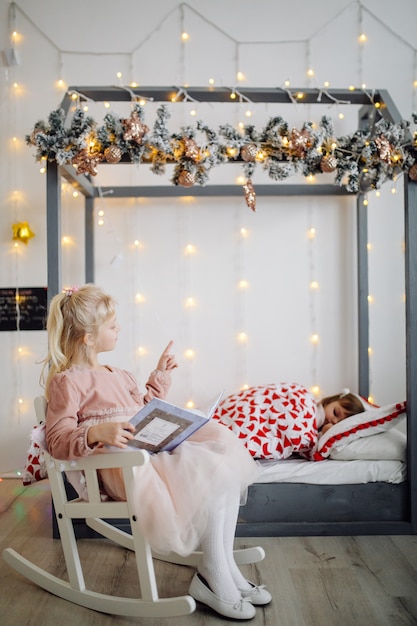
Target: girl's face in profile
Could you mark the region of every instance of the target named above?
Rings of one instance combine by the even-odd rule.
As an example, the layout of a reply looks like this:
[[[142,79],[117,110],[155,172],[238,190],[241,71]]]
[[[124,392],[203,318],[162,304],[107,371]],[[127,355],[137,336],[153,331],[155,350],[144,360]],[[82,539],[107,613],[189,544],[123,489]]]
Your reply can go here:
[[[325,417],[322,429],[322,434],[328,430],[332,426],[343,420],[348,417],[348,413],[341,405],[339,401],[334,401],[327,404],[324,408],[324,415]]]

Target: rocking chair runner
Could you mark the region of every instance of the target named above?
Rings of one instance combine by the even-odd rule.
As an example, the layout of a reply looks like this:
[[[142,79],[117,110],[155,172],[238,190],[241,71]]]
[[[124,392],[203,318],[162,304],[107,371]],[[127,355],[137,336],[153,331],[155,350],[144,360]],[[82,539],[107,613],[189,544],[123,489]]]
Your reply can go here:
[[[69,582],[56,577],[37,566],[10,548],[4,550],[3,557],[8,564],[37,585],[62,598],[85,607],[101,612],[123,616],[164,617],[191,614],[196,606],[194,599],[188,595],[176,597],[159,598],[153,563],[154,558],[178,564],[196,567],[203,553],[195,552],[186,558],[176,554],[164,555],[154,554],[138,526],[128,494],[126,502],[101,501],[97,469],[122,467],[126,494],[132,493],[130,487],[134,478],[134,467],[146,464],[149,460],[148,452],[137,450],[128,453],[120,452],[96,455],[72,461],[57,460],[45,453],[51,490],[68,574]],[[140,586],[139,598],[117,597],[95,592],[86,588],[72,520],[85,517],[86,524],[101,535],[134,552]],[[78,499],[68,500],[64,482],[64,471],[84,471],[89,501]],[[235,551],[235,559],[238,564],[247,564],[261,561],[266,556],[262,547],[252,547]],[[35,399],[35,410],[39,424],[45,423],[46,399],[41,396]],[[104,521],[106,519],[130,519],[131,535]]]

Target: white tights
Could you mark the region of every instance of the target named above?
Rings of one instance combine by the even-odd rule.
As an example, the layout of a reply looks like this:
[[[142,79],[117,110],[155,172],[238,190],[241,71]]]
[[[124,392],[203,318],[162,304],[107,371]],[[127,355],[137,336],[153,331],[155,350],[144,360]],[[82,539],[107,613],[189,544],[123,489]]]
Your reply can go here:
[[[212,592],[222,599],[232,602],[238,602],[241,597],[240,590],[251,589],[250,585],[240,571],[234,559],[233,549],[239,506],[239,493],[224,495],[219,501],[216,510],[211,511],[206,532],[202,539],[201,544],[203,555],[198,568],[199,573],[205,578]]]

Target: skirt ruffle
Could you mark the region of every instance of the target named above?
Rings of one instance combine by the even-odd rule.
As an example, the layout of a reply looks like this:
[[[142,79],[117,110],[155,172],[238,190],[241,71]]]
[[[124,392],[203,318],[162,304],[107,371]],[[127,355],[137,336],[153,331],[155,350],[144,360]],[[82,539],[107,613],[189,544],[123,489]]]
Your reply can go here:
[[[189,554],[198,547],[207,527],[208,512],[216,510],[220,496],[239,493],[243,504],[245,500],[248,486],[255,482],[260,472],[260,467],[236,436],[226,427],[216,422],[209,422],[173,451],[152,455],[149,463],[144,466],[135,468],[135,477],[133,498],[136,508],[135,512],[141,529],[154,550],[162,554],[173,552],[184,556]],[[125,497],[121,470],[106,470],[100,473],[104,489],[109,496],[119,500]]]

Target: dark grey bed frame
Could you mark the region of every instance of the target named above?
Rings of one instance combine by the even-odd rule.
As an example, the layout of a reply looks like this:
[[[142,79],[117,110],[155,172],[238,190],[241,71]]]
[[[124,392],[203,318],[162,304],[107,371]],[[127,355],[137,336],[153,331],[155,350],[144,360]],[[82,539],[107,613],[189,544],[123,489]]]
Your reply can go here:
[[[417,534],[417,384],[417,355],[417,183],[404,176],[406,320],[407,427],[408,431],[407,464],[407,481],[401,484],[373,483],[354,485],[318,485],[281,483],[255,484],[250,487],[247,504],[241,509],[237,532],[238,536],[271,536],[397,534]],[[242,194],[241,187],[236,185],[211,185],[187,188],[173,186],[95,187],[90,176],[77,176],[71,166],[60,166],[52,160],[47,166],[47,186],[48,300],[61,290],[61,175],[82,193],[85,199],[85,282],[94,282],[94,233],[93,216],[95,200],[110,191],[113,197],[233,196]],[[369,341],[367,231],[367,213],[361,192],[356,195],[357,212],[358,286],[358,392],[367,398],[369,391],[369,370],[368,349]],[[388,93],[384,90],[366,91],[302,89],[304,103],[359,105],[359,128],[364,128],[381,117],[395,123],[401,122],[401,117]],[[178,89],[174,87],[142,87],[135,89],[116,87],[70,87],[61,105],[67,113],[71,107],[71,92],[79,94],[80,100],[106,101],[113,102],[131,100],[133,94],[161,102],[169,102]],[[337,185],[310,185],[269,184],[256,186],[257,196],[307,195],[322,196],[353,195]],[[293,101],[288,90],[277,88],[242,88],[239,93],[253,102],[289,104]],[[230,88],[192,88],[188,87],[187,94],[199,102],[230,102]],[[91,536],[91,532],[81,519],[77,525],[77,537]],[[380,103],[378,110],[374,105],[375,101]]]

